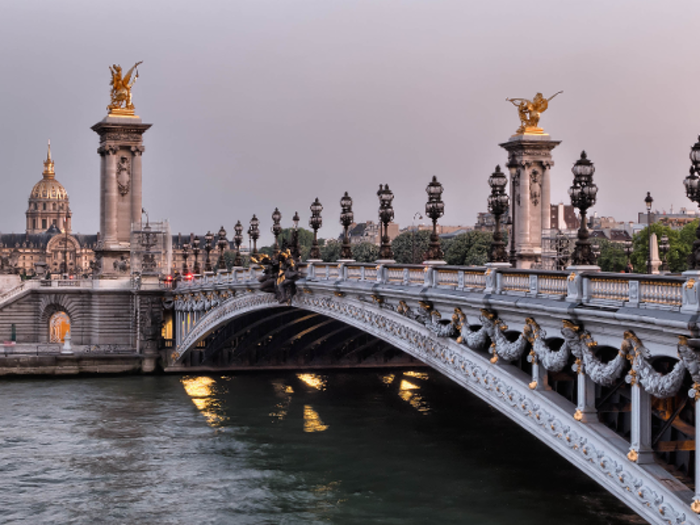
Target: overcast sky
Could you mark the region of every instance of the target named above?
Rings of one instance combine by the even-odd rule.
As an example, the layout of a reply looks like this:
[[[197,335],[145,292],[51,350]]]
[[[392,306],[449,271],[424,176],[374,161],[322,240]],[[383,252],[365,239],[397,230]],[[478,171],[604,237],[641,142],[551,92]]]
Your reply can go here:
[[[595,165],[600,198],[592,211],[632,221],[650,190],[659,210],[694,206],[685,197],[682,181],[689,169],[688,153],[700,130],[700,73],[697,59],[700,1],[565,1],[321,0],[124,1],[5,1],[0,4],[0,175],[0,231],[22,231],[30,188],[40,179],[47,138],[51,139],[57,177],[70,193],[74,230],[94,234],[99,224],[99,175],[98,136],[89,128],[105,116],[109,95],[109,64],[118,63],[126,68],[143,59],[133,96],[138,115],[154,126],[144,135],[144,205],[152,219],[169,218],[173,233],[227,228],[258,214],[263,232],[269,232],[271,212],[278,206],[287,227],[295,210],[307,225],[311,200],[318,196],[324,206],[322,237],[338,234],[339,200],[345,190],[353,197],[356,220],[376,220],[378,184],[388,182],[395,194],[396,221],[403,227],[424,207],[426,185],[434,174],[445,185],[445,224],[473,224],[478,211],[485,211],[490,172],[508,159],[498,144],[511,136],[519,124],[516,109],[503,99],[565,90],[542,116],[541,126],[562,144],[553,153],[552,202],[567,201],[573,163],[584,148]]]

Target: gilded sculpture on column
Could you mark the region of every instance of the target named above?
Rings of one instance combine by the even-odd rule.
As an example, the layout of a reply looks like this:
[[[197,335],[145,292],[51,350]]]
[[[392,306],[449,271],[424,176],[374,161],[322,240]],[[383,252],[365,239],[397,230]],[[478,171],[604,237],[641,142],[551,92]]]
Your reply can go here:
[[[521,124],[517,130],[515,135],[522,135],[527,134],[540,135],[544,134],[544,130],[538,126],[541,114],[548,109],[548,103],[559,94],[564,92],[560,91],[550,97],[545,99],[542,93],[537,93],[532,100],[521,98],[505,98],[518,108],[518,113]]]
[[[111,91],[111,103],[106,107],[111,115],[122,116],[134,116],[134,106],[132,102],[132,95],[131,90],[139,76],[138,71],[138,67],[143,61],[137,63],[123,75],[121,66],[116,64],[110,66],[110,70],[112,77],[110,84],[112,88]]]

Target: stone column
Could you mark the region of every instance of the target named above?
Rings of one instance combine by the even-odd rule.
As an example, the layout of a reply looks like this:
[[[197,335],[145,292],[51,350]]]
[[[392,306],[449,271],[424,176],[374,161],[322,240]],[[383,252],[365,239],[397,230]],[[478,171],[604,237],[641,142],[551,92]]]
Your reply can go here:
[[[131,224],[140,224],[142,216],[141,209],[142,211],[142,154],[145,150],[144,146],[132,146],[131,149],[132,153],[131,176]]]
[[[104,220],[105,224],[104,239],[105,246],[108,247],[112,244],[117,242],[117,202],[118,190],[116,176],[116,169],[118,148],[114,146],[108,146],[105,152],[104,175],[103,173],[104,185]]]
[[[629,460],[641,464],[653,462],[653,450],[651,444],[651,395],[644,390],[639,384],[636,379],[631,386],[632,401],[631,414],[631,430],[630,449],[627,456]]]
[[[514,208],[515,226],[514,230],[516,253],[516,268],[529,268],[542,262],[542,230],[550,226],[550,168],[553,164],[550,152],[561,142],[552,140],[548,134],[532,135],[513,135],[507,142],[500,144],[509,154],[508,166],[515,172],[511,171],[513,191],[511,202]],[[533,170],[537,170],[537,188],[531,187]]]
[[[551,161],[542,163],[543,171],[542,176],[541,199],[541,226],[543,230],[547,230],[551,229],[551,194],[550,181],[551,173],[550,175],[551,167],[555,164]]]

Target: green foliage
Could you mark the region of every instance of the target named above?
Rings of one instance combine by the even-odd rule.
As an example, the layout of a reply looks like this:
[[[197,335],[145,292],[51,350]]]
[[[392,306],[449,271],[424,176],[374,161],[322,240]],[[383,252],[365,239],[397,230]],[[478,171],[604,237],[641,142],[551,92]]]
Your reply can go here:
[[[430,231],[426,230],[410,231],[399,234],[392,242],[392,248],[394,255],[394,259],[400,264],[420,264],[425,260],[424,255],[428,250],[430,239]]]
[[[614,243],[607,239],[602,238],[592,239],[592,243],[598,245],[600,250],[600,255],[597,262],[603,272],[620,272],[624,271],[627,265],[627,257],[625,253],[623,245],[619,243]]]
[[[224,259],[228,270],[230,271],[234,265],[235,259],[235,250],[229,250],[224,252]],[[242,253],[241,257],[242,267],[246,268],[250,266],[250,259],[248,255]]]
[[[687,258],[692,249],[692,243],[695,237],[695,230],[699,222],[695,221],[687,225],[680,231],[671,229],[670,227],[657,223],[651,225],[651,232],[656,233],[658,241],[664,233],[669,239],[670,248],[667,257],[669,269],[673,274],[687,270]],[[631,258],[635,272],[642,273],[647,273],[647,263],[649,252],[649,226],[635,235],[633,239],[633,252]]]
[[[366,242],[360,242],[362,243],[353,244],[352,247],[353,258],[358,262],[364,262],[364,263],[376,261],[379,257],[379,247],[372,243]]]
[[[448,264],[453,265],[480,266],[488,262],[488,258],[490,246],[494,235],[490,232],[473,230],[454,237],[449,247],[445,252],[445,259]]]
[[[333,262],[337,261],[340,257],[341,247],[342,249],[342,243],[335,241],[331,241],[324,243],[320,250],[321,252],[321,257],[324,262]]]

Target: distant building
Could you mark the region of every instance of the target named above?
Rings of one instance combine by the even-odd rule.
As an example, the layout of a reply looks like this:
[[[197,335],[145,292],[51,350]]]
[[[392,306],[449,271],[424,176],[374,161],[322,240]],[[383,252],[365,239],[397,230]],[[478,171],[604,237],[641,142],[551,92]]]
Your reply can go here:
[[[570,230],[577,230],[580,226],[580,221],[575,208],[571,205],[566,205],[562,203],[550,205],[550,226],[552,230],[559,230],[563,231]]]
[[[380,230],[380,224],[376,223],[373,221],[366,221],[362,223],[354,223],[349,226],[348,234],[351,244],[357,244],[367,242],[379,246],[381,245]],[[399,235],[399,225],[391,221],[387,226],[387,232],[391,242],[394,238]],[[338,240],[342,240],[343,234],[341,233]]]
[[[695,210],[689,210],[684,207],[681,207],[679,213],[673,213],[673,209],[669,214],[664,211],[660,212],[656,210],[648,214],[645,212],[638,212],[638,222],[646,227],[648,222],[655,223],[660,223],[675,230],[681,229],[688,224],[700,218],[700,213]]]

